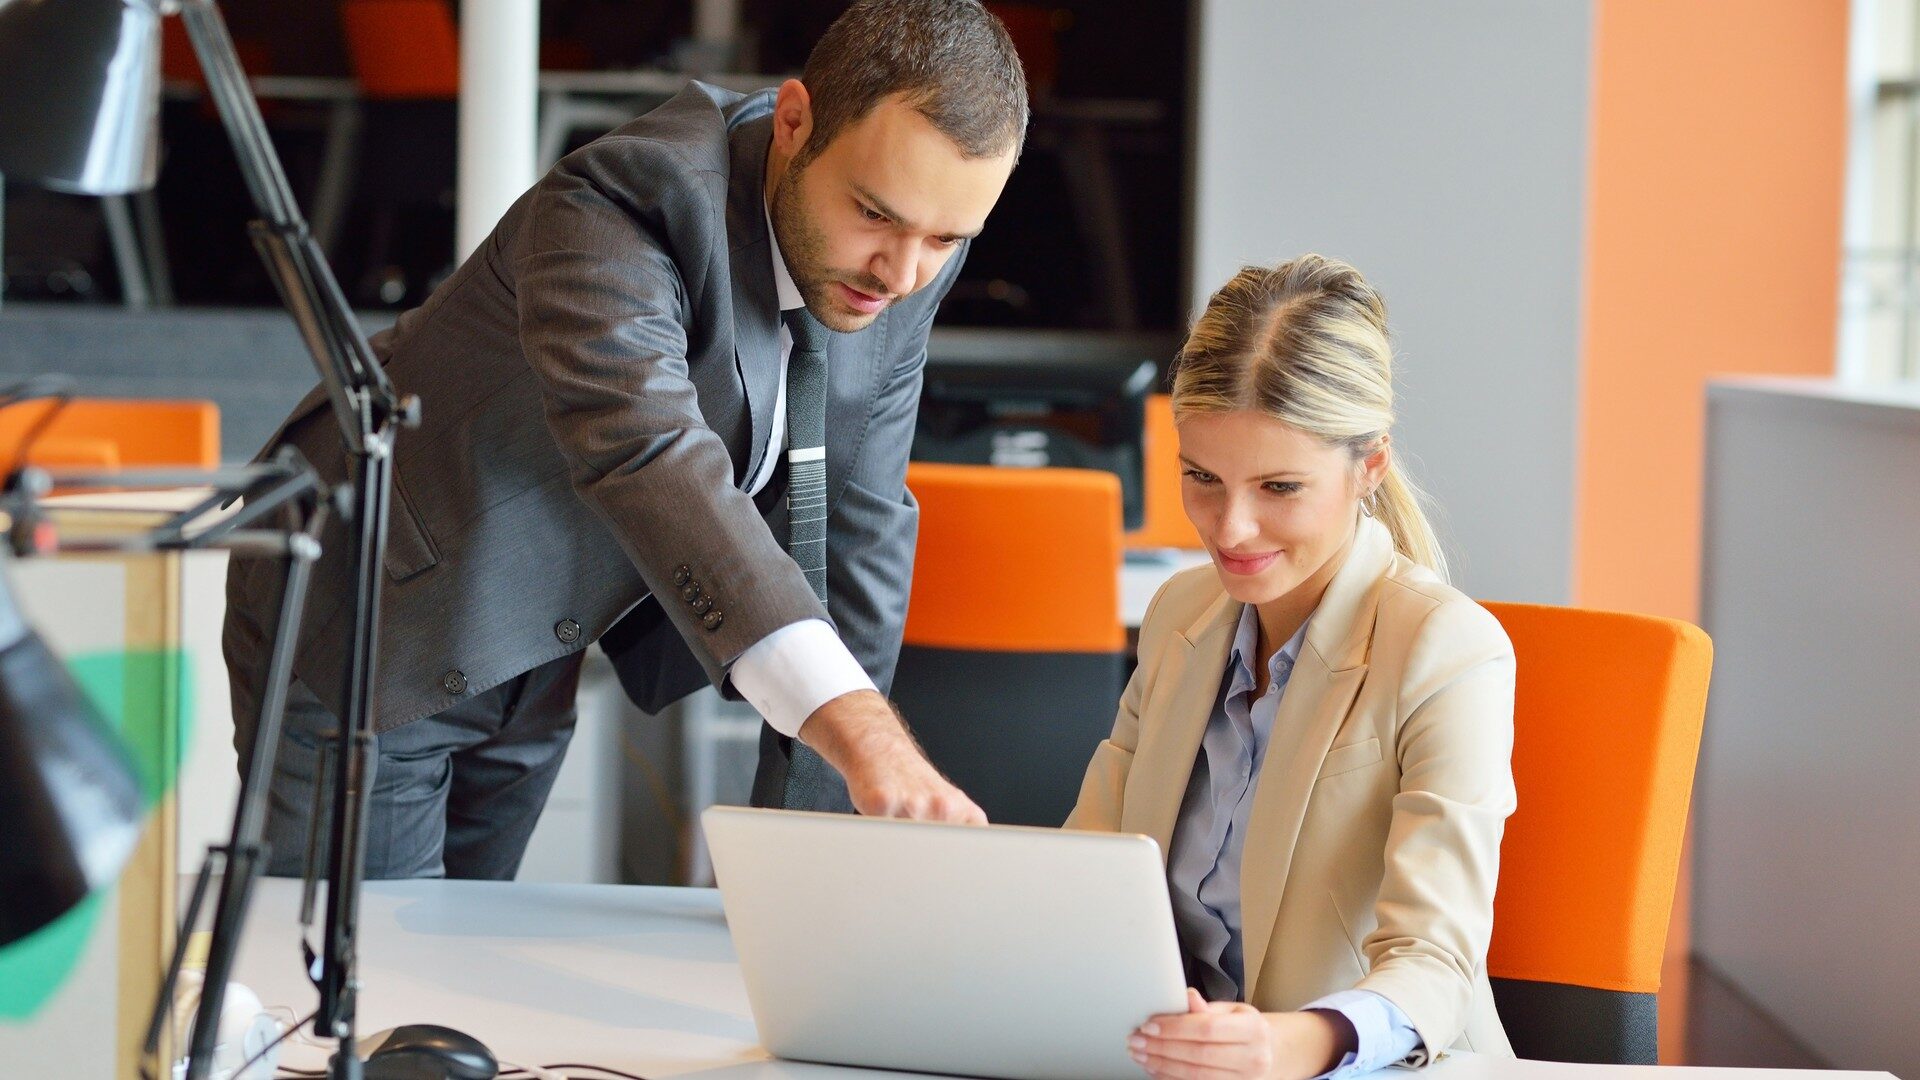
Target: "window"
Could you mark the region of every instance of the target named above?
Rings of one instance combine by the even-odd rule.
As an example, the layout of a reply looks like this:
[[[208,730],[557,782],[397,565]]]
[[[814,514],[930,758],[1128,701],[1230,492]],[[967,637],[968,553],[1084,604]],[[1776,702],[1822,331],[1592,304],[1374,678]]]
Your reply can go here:
[[[1854,0],[1849,89],[1852,110],[1840,318],[1839,369],[1843,377],[1865,382],[1920,380],[1920,0]]]

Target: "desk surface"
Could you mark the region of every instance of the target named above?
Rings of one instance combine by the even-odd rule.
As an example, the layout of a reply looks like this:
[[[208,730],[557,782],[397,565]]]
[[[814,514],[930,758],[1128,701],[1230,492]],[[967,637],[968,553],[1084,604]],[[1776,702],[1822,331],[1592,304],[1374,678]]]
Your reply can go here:
[[[697,1074],[712,1080],[909,1080],[918,1075],[771,1061],[759,1047],[717,893],[711,890],[508,883],[416,881],[368,883],[362,899],[360,1034],[414,1021],[457,1027],[484,1040],[505,1061],[541,1064],[570,1062],[609,1066],[653,1078]],[[269,1006],[284,1005],[305,1016],[315,996],[301,972],[296,933],[298,882],[270,879],[260,883],[235,975]],[[1672,1070],[1502,1061],[1465,1055],[1448,1058],[1425,1073],[1433,1080],[1647,1080]],[[1802,1073],[1773,1070],[1690,1069],[1686,1080],[1785,1080],[1794,1076],[1889,1077],[1884,1073]],[[281,1064],[298,1068],[322,1067],[324,1050],[291,1042]]]
[[[1127,552],[1120,573],[1120,602],[1123,626],[1137,629],[1143,622],[1147,609],[1158,590],[1169,578],[1183,570],[1209,562],[1211,557],[1204,551],[1192,551],[1181,549]]]

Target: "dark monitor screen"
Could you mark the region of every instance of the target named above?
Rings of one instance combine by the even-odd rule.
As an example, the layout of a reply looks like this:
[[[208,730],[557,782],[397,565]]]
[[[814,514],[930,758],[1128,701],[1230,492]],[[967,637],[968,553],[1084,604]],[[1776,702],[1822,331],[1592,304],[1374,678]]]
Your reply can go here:
[[[1068,467],[1101,469],[1115,473],[1121,480],[1124,527],[1137,529],[1141,520],[1141,464],[1145,398],[1158,384],[1159,358],[1171,354],[1172,341],[1157,335],[1049,331],[941,330],[931,336],[913,455],[916,460],[1023,467]]]

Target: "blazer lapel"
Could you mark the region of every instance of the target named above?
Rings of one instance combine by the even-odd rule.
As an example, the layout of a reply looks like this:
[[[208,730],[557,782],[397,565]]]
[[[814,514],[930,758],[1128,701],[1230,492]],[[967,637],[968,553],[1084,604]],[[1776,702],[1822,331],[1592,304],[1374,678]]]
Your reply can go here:
[[[1179,632],[1164,657],[1153,700],[1146,704],[1140,719],[1141,735],[1124,801],[1120,831],[1146,834],[1154,838],[1166,863],[1177,818],[1227,666],[1235,630],[1242,607],[1223,591],[1192,625]]]
[[[739,124],[730,133],[730,176],[726,214],[733,298],[735,358],[750,418],[750,444],[736,462],[736,484],[743,486],[758,472],[767,449],[780,370],[780,315],[774,281],[764,195],[765,161],[771,137],[772,118],[765,116]]]
[[[1369,517],[1362,518],[1346,561],[1334,577],[1311,619],[1303,648],[1281,698],[1254,795],[1242,862],[1242,933],[1246,999],[1252,1000],[1276,923],[1293,854],[1319,769],[1366,676],[1377,584],[1394,557],[1391,539],[1385,528]]]
[[[890,346],[896,314],[890,311],[867,328],[851,333],[830,332],[828,336],[828,391],[826,407],[828,510],[838,505],[858,450],[865,441],[866,429],[873,416],[875,403],[891,375]]]

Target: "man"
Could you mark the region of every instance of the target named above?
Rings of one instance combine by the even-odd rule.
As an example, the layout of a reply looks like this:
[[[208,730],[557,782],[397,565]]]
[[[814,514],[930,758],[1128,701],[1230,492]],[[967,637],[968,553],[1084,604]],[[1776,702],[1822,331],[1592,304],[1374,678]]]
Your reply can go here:
[[[425,302],[374,343],[398,390],[421,397],[424,426],[399,438],[375,691],[379,743],[367,845],[368,876],[513,877],[569,739],[582,650],[601,637],[631,697],[650,712],[709,682],[752,703],[767,720],[754,796],[759,804],[971,821],[984,815],[927,763],[884,696],[899,649],[918,519],[903,480],[932,317],[1018,159],[1028,113],[1024,77],[1004,28],[974,0],[862,0],[832,24],[798,80],[746,98],[699,85],[568,157],[510,208],[490,238]],[[314,578],[274,780],[268,829],[275,873],[297,873],[325,734],[338,712],[347,644],[344,533],[336,528]],[[275,569],[235,562],[224,643],[244,760],[278,599]],[[269,446],[291,442],[333,479],[346,471],[337,432],[316,391]]]

